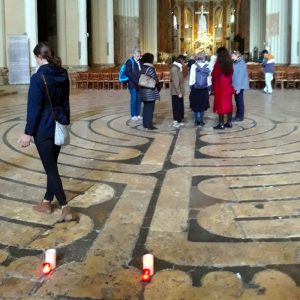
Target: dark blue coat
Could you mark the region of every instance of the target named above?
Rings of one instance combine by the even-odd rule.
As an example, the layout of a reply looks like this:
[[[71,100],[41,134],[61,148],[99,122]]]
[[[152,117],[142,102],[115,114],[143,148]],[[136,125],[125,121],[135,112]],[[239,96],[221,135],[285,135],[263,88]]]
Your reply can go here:
[[[138,84],[141,72],[139,69],[138,63],[135,61],[133,57],[131,58],[133,59],[128,59],[126,63],[125,73],[128,77],[129,78],[128,83],[128,89],[139,89],[139,88]],[[134,61],[134,64],[132,64],[132,61]],[[141,67],[141,63],[140,61],[140,65]]]
[[[25,133],[32,136],[44,139],[50,138],[54,136],[55,126],[55,121],[53,117],[51,106],[47,95],[45,85],[42,77],[42,73],[46,80],[53,107],[56,120],[62,124],[68,125],[70,122],[69,89],[69,80],[67,72],[65,69],[56,67],[49,64],[41,66],[35,74],[31,77],[28,95],[27,112],[27,123],[25,129]]]

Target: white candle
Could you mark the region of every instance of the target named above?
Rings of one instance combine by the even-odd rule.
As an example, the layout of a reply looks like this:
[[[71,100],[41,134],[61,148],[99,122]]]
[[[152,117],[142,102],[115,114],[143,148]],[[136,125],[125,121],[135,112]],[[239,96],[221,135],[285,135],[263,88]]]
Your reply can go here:
[[[151,254],[147,254],[143,256],[143,270],[148,269],[150,270],[150,275],[151,277],[154,273],[154,256]]]
[[[52,269],[55,269],[56,267],[56,249],[49,249],[45,251],[45,261],[46,263],[50,263]]]

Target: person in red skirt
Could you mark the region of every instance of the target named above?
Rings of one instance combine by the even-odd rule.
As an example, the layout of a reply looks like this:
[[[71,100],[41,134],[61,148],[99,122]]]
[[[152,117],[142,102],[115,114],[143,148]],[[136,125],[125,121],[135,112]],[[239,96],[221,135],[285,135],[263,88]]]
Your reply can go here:
[[[232,113],[233,109],[232,100],[232,96],[234,92],[232,85],[233,65],[229,51],[224,47],[222,47],[217,50],[217,61],[212,72],[212,80],[214,92],[214,97],[213,112],[219,114],[219,123],[213,129],[224,130],[225,127],[230,128],[232,127]],[[227,121],[224,125],[224,115],[227,114]]]

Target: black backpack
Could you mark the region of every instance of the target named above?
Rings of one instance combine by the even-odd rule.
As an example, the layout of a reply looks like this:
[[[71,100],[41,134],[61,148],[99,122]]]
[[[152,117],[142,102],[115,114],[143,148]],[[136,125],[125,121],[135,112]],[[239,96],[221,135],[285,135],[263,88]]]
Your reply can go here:
[[[209,70],[208,64],[205,64],[202,68],[197,62],[195,63],[196,67],[196,81],[194,85],[194,88],[197,89],[204,89],[208,87],[208,84],[207,79],[210,73],[210,68]]]

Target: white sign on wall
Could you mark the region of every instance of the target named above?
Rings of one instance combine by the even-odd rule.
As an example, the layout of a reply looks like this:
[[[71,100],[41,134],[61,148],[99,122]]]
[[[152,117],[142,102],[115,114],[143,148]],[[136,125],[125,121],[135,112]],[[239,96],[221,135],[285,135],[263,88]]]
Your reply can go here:
[[[9,84],[30,84],[30,71],[29,44],[29,40],[27,35],[8,35],[8,56]]]

